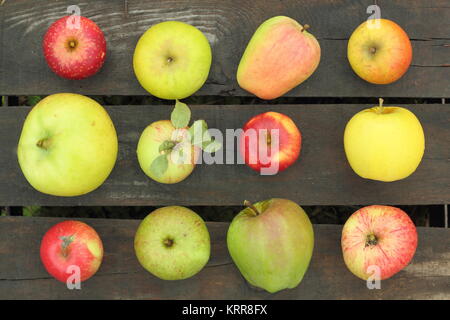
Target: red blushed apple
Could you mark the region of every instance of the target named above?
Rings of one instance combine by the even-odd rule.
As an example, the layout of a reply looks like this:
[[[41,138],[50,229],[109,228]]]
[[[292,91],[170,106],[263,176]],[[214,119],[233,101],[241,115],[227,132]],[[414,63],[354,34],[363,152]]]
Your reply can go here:
[[[344,260],[349,270],[359,278],[366,280],[370,277],[375,278],[374,272],[379,271],[380,280],[386,279],[392,276],[408,265],[415,253],[418,241],[416,227],[406,213],[400,209],[395,207],[378,205],[373,205],[362,208],[357,211],[348,219],[343,228],[341,242]]]
[[[300,153],[302,137],[299,130],[291,118],[283,114],[275,112],[268,112],[257,115],[248,121],[243,128],[243,132],[240,137],[240,145],[239,150],[246,164],[254,170],[267,175],[274,174],[285,169],[291,165],[298,159]]]
[[[80,273],[80,281],[85,281],[97,272],[101,264],[103,256],[103,247],[101,239],[95,230],[85,223],[78,221],[65,221],[55,225],[47,231],[42,240],[40,250],[41,259],[48,273],[61,282],[66,282],[68,277],[74,273],[71,270],[72,266],[79,267]]]
[[[79,80],[94,75],[102,66],[105,60],[106,54],[106,41],[102,30],[91,20],[85,17],[65,16],[52,24],[45,35],[43,42],[43,49],[45,58],[50,68],[58,75],[64,78]],[[79,17],[79,24],[74,22]]]

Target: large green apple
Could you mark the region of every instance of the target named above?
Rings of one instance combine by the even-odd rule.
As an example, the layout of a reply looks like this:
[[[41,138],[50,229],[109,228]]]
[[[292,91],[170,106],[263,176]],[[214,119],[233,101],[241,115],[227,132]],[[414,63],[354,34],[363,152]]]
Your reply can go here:
[[[179,280],[191,277],[197,273],[205,266],[209,259],[210,253],[210,237],[206,225],[200,216],[188,208],[177,206],[170,206],[157,209],[151,213],[141,222],[136,233],[134,242],[135,252],[140,263],[147,271],[160,278],[166,280]]]
[[[231,257],[246,280],[252,285],[273,293],[288,288],[294,288],[300,283],[309,265],[313,251],[314,239],[312,224],[303,209],[293,201],[276,198],[259,202],[252,205],[246,202],[247,208],[242,211],[233,219],[227,234],[227,244]]]
[[[212,59],[212,54],[210,45],[207,39],[203,33],[195,27],[185,23],[177,21],[168,21],[154,25],[143,34],[139,40],[135,49],[133,61],[134,70],[137,78],[143,88],[153,95],[163,99],[182,99],[191,95],[201,88],[205,82],[208,76]]]
[[[39,102],[28,115],[24,123],[17,150],[19,163],[24,176],[33,187],[39,191],[47,194],[59,196],[76,196],[88,193],[101,185],[109,175],[113,168],[117,157],[118,143],[116,132],[113,123],[105,109],[95,101],[82,95],[66,93],[61,93],[48,96]]]

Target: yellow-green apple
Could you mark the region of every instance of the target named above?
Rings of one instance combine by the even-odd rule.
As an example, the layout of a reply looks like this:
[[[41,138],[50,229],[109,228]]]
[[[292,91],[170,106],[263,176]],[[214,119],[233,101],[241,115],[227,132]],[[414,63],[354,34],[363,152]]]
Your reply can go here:
[[[321,53],[320,45],[314,36],[305,30],[309,29],[308,25],[301,26],[297,21],[285,16],[277,16],[269,19],[260,25],[250,40],[238,66],[237,79],[240,87],[263,99],[276,99],[303,82],[310,77],[319,65]]]
[[[227,234],[227,244],[231,257],[246,280],[253,286],[264,289],[271,293],[298,286],[307,270],[311,259],[314,243],[314,237],[312,225],[308,217],[302,208],[293,201],[275,198],[253,204],[245,202],[247,208],[243,210],[233,219]]]
[[[96,273],[100,266],[103,258],[103,247],[101,239],[95,230],[85,223],[78,221],[64,221],[53,226],[46,232],[41,242],[40,251],[41,260],[48,273],[61,282],[66,282],[68,278],[75,272],[79,271],[79,280],[84,281],[91,277]],[[78,270],[73,269],[75,266]]]
[[[49,95],[32,108],[24,123],[17,149],[19,164],[26,179],[37,190],[47,194],[59,196],[76,196],[85,194],[97,188],[106,180],[113,168],[117,157],[118,145],[116,132],[112,121],[104,108],[92,99],[81,95],[68,93]]]
[[[164,99],[183,99],[193,94],[202,87],[208,76],[212,59],[212,54],[210,44],[204,34],[198,29],[191,25],[177,21],[168,21],[154,25],[143,34],[139,40],[135,49],[133,60],[134,71],[138,80],[144,89],[154,96]]]
[[[407,214],[399,208],[389,206],[377,205],[372,205],[360,209],[351,215],[343,227],[341,242],[343,255],[345,263],[350,271],[359,278],[366,280],[371,277],[381,280],[389,278],[407,266],[413,257],[417,246],[417,232],[413,223]]]
[[[137,148],[137,156],[141,168],[147,176],[160,183],[171,184],[177,183],[187,178],[192,172],[195,167],[196,161],[199,154],[199,149],[191,143],[188,137],[188,128],[182,128],[178,129],[174,127],[170,120],[160,120],[153,123],[146,127],[139,140]],[[159,166],[157,158],[166,163]],[[166,144],[166,149],[161,150],[162,144]]]
[[[346,126],[344,134],[344,146],[346,155],[352,169],[363,178],[388,182],[406,178],[414,172],[420,163],[424,153],[425,141],[423,129],[417,117],[409,110],[399,107],[384,107],[382,98],[378,106],[363,110],[353,116]]]
[[[276,112],[267,112],[258,115],[252,118],[244,125],[242,133],[240,137],[239,150],[246,164],[254,170],[266,175],[271,175],[284,170],[295,162],[298,158],[300,153],[302,140],[301,133],[292,119],[286,115]]]
[[[412,48],[409,37],[406,33],[399,25],[392,21],[385,19],[373,19],[364,22],[354,30],[350,38],[348,44],[348,59],[352,68],[357,75],[368,82],[375,84],[388,84],[396,81],[404,75],[410,66],[412,58]]]
[[[205,266],[209,259],[210,253],[210,237],[206,225],[200,216],[188,208],[177,206],[170,206],[157,209],[152,212],[141,222],[136,233],[134,241],[134,245],[137,258],[141,265],[148,271],[154,275],[164,280],[179,280],[189,278],[196,274]]]
[[[221,144],[213,140],[209,134],[206,122],[203,120],[196,120],[191,127],[188,126],[191,116],[191,111],[187,105],[177,100],[173,111],[171,115],[171,120],[162,120],[154,122],[147,127],[142,133],[137,146],[137,155],[140,166],[146,175],[158,182],[168,184],[178,183],[188,177],[192,172],[198,159],[202,149],[206,152],[215,152],[221,148]]]
[[[64,78],[71,79],[82,79],[93,75],[99,71],[105,61],[106,55],[106,41],[102,30],[91,20],[82,16],[65,16],[52,24],[47,31],[43,40],[43,52],[48,65],[56,74]]]

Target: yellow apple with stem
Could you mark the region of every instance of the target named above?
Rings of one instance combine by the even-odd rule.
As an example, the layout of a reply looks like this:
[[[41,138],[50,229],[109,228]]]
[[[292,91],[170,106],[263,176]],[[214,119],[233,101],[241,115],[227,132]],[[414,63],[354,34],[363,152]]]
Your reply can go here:
[[[404,179],[412,174],[417,168],[423,156],[425,148],[425,140],[423,128],[417,117],[410,111],[404,108],[395,106],[383,107],[383,99],[380,98],[379,106],[363,110],[353,116],[346,126],[344,134],[344,146],[346,155],[352,169],[363,178],[388,182]]]

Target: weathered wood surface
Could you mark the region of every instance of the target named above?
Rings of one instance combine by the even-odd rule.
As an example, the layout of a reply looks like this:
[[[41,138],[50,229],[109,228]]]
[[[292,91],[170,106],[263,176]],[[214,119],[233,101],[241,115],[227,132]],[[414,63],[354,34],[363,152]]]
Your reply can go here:
[[[341,226],[331,225],[314,225],[315,237],[315,247],[310,267],[301,283],[297,288],[273,294],[254,290],[248,286],[229,257],[226,245],[226,231],[229,225],[225,223],[207,223],[211,235],[212,247],[211,259],[205,268],[191,279],[179,281],[163,281],[151,275],[142,268],[135,257],[133,246],[133,240],[139,221],[135,220],[89,219],[83,220],[95,228],[103,240],[105,251],[103,263],[97,274],[82,285],[81,290],[68,290],[64,285],[49,276],[40,262],[39,253],[40,240],[48,228],[63,219],[52,218],[0,217],[0,299],[450,299],[450,229],[419,228],[419,245],[412,263],[392,278],[381,282],[381,290],[368,290],[365,282],[352,275],[344,265],[340,245]]]
[[[358,78],[351,70],[346,57],[347,41],[354,29],[369,16],[365,10],[374,0],[341,0],[337,1],[323,0],[311,1],[301,0],[231,0],[227,1],[207,0],[135,1],[131,0],[59,1],[14,0],[5,2],[0,8],[0,95],[19,95],[47,94],[66,91],[86,94],[147,95],[135,78],[132,68],[132,54],[139,36],[153,24],[168,20],[180,20],[197,26],[206,34],[213,47],[213,63],[208,83],[199,91],[197,95],[232,95],[245,96],[250,95],[239,88],[235,80],[235,75],[239,60],[252,34],[265,19],[277,15],[288,15],[304,24],[311,24],[311,32],[319,39],[322,49],[322,60],[316,73],[297,89],[291,91],[287,96],[332,97],[450,97],[450,45],[450,8],[447,0],[420,0],[376,1],[381,8],[382,17],[394,20],[404,28],[412,40],[414,55],[412,66],[404,78],[394,84],[386,86],[371,85]],[[82,14],[94,20],[105,32],[108,43],[108,55],[106,63],[99,74],[90,79],[79,81],[63,80],[54,75],[46,65],[42,54],[41,43],[44,33],[50,24],[65,14],[68,5],[79,5]]]
[[[303,105],[211,106],[192,106],[193,119],[205,119],[211,128],[218,128],[224,134],[227,130],[241,128],[253,115],[272,110],[286,114],[294,120],[302,132],[303,140],[300,158],[293,166],[275,176],[261,176],[243,164],[237,164],[237,157],[233,164],[199,164],[187,179],[175,185],[162,185],[148,178],[139,167],[135,151],[140,134],[147,125],[156,120],[169,119],[172,106],[119,106],[107,108],[115,124],[119,139],[119,154],[116,166],[108,179],[100,188],[85,196],[69,198],[47,196],[36,191],[28,184],[21,172],[17,161],[16,148],[23,122],[30,108],[23,107],[0,108],[0,136],[2,148],[0,155],[0,205],[205,205],[240,205],[246,199],[256,201],[273,197],[291,198],[303,205],[388,204],[437,204],[450,203],[450,125],[450,105],[416,105],[408,106],[417,116],[423,125],[426,137],[426,149],[423,161],[415,173],[402,181],[387,183],[362,179],[353,172],[347,162],[343,147],[343,134],[346,123],[355,113],[369,106],[345,105]],[[235,153],[236,143],[231,145],[232,139],[224,141],[224,159]]]

